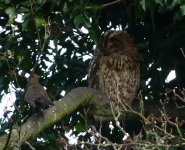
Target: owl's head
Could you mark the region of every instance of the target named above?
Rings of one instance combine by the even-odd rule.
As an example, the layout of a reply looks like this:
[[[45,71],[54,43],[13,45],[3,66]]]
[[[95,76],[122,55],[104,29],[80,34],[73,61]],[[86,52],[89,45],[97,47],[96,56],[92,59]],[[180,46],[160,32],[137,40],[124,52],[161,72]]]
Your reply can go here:
[[[107,31],[103,34],[101,43],[100,44],[98,47],[98,48],[103,54],[103,55],[107,56],[111,55],[115,53],[126,53],[134,50],[134,46],[133,41],[132,39],[126,31],[115,31],[109,30],[111,31]]]

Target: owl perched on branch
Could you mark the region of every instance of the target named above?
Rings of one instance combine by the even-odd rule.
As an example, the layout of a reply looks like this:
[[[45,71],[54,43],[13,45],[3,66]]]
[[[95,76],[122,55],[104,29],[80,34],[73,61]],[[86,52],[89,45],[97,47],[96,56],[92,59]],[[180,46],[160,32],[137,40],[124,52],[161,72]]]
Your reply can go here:
[[[134,98],[139,85],[140,77],[140,73],[139,62],[137,54],[137,50],[132,39],[126,31],[108,31],[103,34],[102,40],[95,50],[94,52],[94,56],[91,61],[90,65],[89,74],[89,86],[100,90],[106,94],[115,105],[122,106],[130,105]]]

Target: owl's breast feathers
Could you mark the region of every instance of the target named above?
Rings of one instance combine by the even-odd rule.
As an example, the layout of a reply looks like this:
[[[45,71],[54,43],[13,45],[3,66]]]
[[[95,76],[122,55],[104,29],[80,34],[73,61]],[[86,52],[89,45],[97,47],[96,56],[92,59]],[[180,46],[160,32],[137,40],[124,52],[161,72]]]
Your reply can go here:
[[[103,67],[103,69],[105,68],[109,69],[113,69],[117,71],[123,71],[125,68],[125,70],[129,70],[132,71],[136,70],[140,71],[138,70],[139,68],[139,62],[137,57],[135,56],[129,56],[124,54],[120,54],[119,53],[109,56],[103,56],[100,58],[99,59],[99,66]]]
[[[99,64],[99,89],[106,93],[111,100],[117,104],[122,104],[126,103],[127,104],[131,103],[134,98],[135,95],[138,87],[139,86],[140,72],[137,58],[135,57],[129,57],[125,55],[121,55],[117,54],[120,56],[112,55],[114,56],[105,56],[101,57]]]

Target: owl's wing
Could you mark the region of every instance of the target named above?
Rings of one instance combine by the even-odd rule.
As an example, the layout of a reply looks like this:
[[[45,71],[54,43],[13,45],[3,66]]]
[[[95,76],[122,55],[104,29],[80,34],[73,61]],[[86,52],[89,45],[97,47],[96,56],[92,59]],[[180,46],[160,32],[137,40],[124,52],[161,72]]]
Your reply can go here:
[[[100,61],[101,55],[99,54],[98,53],[99,50],[97,49],[95,54],[91,60],[90,62],[88,76],[88,86],[94,88],[98,89],[99,87],[99,82],[97,81],[99,81],[98,77],[99,78],[98,76],[99,70]]]

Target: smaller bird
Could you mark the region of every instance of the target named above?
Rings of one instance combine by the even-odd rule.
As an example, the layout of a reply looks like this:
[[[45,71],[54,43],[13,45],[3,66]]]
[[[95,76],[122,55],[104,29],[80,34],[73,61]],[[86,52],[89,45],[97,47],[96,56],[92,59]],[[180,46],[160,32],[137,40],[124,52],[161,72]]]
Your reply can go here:
[[[45,107],[49,105],[54,105],[54,104],[49,97],[48,93],[46,91],[43,86],[39,83],[39,79],[40,77],[36,74],[32,74],[30,80],[28,84],[27,93],[26,91],[25,98],[26,102],[27,102],[34,108],[38,107],[42,106],[40,107]]]

